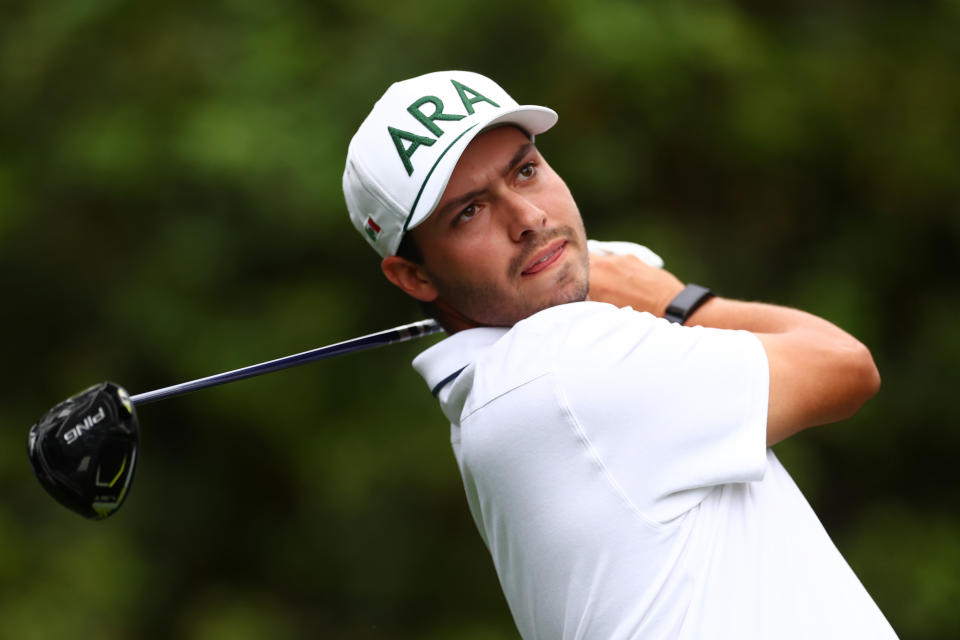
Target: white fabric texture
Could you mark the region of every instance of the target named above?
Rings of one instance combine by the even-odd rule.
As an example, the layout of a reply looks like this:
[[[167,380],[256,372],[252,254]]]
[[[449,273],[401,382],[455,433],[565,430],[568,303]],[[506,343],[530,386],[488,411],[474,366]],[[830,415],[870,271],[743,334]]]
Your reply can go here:
[[[824,531],[822,525],[773,453],[765,448],[768,366],[761,342],[750,333],[674,325],[647,314],[586,301],[547,309],[507,329],[486,328],[463,331],[426,350],[413,363],[432,389],[463,366],[467,367],[439,392],[440,405],[451,424],[451,440],[473,518],[489,551],[520,635],[528,639],[704,638],[759,639],[896,638],[894,632]]]

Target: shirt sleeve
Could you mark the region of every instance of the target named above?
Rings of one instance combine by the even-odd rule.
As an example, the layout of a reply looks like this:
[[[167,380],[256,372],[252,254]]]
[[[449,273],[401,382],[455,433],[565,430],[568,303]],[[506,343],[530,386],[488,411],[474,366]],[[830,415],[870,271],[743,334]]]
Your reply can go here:
[[[645,313],[603,305],[601,309],[568,325],[557,360],[557,381],[585,443],[634,504],[655,521],[666,522],[698,504],[717,485],[761,480],[766,467],[766,428],[769,381],[767,358],[759,338],[748,332],[681,326]]]

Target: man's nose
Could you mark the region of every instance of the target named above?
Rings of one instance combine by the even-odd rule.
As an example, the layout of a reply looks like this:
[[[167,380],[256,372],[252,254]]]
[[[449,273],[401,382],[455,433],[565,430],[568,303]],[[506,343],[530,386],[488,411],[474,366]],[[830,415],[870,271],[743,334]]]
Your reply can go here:
[[[508,228],[511,239],[518,242],[522,240],[529,233],[538,231],[546,227],[547,219],[547,213],[531,201],[516,192],[509,192],[503,196],[508,222]]]

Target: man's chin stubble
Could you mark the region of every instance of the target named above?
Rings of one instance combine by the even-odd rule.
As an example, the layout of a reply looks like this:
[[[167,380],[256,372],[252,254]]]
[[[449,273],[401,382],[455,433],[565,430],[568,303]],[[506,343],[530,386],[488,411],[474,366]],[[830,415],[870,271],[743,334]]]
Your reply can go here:
[[[560,266],[551,292],[541,298],[539,303],[528,300],[529,306],[517,305],[510,313],[503,313],[503,292],[493,287],[478,286],[468,287],[461,286],[448,289],[442,297],[461,319],[473,326],[495,326],[508,327],[543,310],[556,306],[586,300],[589,289],[589,261],[585,258],[578,269],[570,263]],[[518,276],[514,295],[522,296],[520,282],[524,276]],[[578,280],[576,273],[582,269],[582,274]]]
[[[586,271],[581,282],[576,282],[573,265],[563,265],[564,272],[559,275],[554,292],[544,303],[525,310],[525,316],[516,319],[514,323],[519,321],[546,309],[565,304],[586,301],[589,290],[589,265],[584,266]]]

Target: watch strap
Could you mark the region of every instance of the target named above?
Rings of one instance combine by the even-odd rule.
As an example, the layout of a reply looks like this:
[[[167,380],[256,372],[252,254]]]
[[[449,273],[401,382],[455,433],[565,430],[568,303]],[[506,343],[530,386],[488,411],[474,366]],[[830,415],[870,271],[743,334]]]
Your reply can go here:
[[[690,282],[680,294],[678,294],[668,306],[664,317],[671,322],[682,324],[688,319],[691,314],[705,302],[714,295],[710,289]]]

